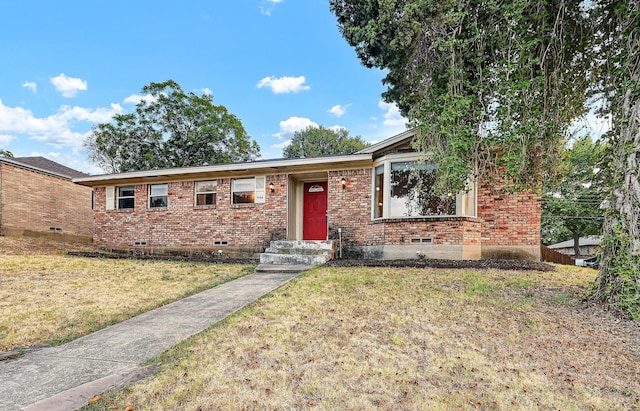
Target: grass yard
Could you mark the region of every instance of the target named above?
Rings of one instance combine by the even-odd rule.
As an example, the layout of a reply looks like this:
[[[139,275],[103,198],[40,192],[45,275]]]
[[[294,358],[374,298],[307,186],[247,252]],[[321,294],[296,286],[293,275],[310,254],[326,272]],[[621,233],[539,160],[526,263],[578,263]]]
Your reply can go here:
[[[65,256],[65,250],[89,250],[89,246],[55,243],[32,239],[20,239],[0,237],[0,351],[8,350],[42,344],[56,344],[70,340],[186,296],[252,272],[253,266],[234,265],[100,259]]]
[[[291,410],[306,409],[329,410],[446,410],[455,409],[508,410],[552,409],[557,410],[636,410],[640,404],[640,335],[638,322],[619,320],[596,307],[585,306],[580,299],[595,275],[595,270],[563,266],[556,272],[451,269],[333,268],[323,267],[308,272],[207,331],[193,337],[158,358],[159,372],[143,381],[122,391],[109,392],[87,410]]]

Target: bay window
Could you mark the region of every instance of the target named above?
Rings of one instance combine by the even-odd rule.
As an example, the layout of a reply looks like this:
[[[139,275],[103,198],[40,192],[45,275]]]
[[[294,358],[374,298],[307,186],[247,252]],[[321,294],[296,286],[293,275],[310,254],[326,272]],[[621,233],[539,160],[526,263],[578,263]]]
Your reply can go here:
[[[473,191],[457,195],[449,193],[440,193],[436,191],[436,167],[432,163],[421,161],[415,156],[408,156],[388,156],[380,160],[379,164],[374,167],[373,180],[373,202],[372,206],[374,218],[396,218],[471,215],[475,213],[475,207],[466,207],[468,196],[474,197]]]

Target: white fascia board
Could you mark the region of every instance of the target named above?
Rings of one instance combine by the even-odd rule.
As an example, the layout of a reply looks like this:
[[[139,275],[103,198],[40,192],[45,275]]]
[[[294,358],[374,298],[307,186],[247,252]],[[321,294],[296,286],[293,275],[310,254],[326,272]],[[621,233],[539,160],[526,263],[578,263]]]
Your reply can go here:
[[[268,169],[280,169],[290,167],[296,167],[308,165],[327,165],[328,167],[336,163],[345,163],[372,160],[371,154],[352,154],[347,155],[320,157],[270,160],[223,164],[207,166],[162,169],[90,176],[86,177],[75,178],[71,181],[78,184],[92,186],[109,185],[109,182],[114,180],[123,181],[121,180],[152,178],[160,175],[169,178],[177,176],[183,176],[187,178],[192,174],[216,173],[225,172],[245,172],[253,170]]]

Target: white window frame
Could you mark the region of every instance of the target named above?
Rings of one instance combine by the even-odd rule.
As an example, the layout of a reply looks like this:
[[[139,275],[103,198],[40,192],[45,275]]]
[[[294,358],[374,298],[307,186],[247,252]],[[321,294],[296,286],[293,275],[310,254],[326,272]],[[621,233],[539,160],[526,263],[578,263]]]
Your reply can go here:
[[[467,192],[460,193],[456,194],[456,210],[455,214],[448,215],[412,216],[391,216],[391,164],[402,162],[418,162],[424,160],[424,156],[420,154],[396,154],[382,157],[375,162],[372,169],[372,188],[371,216],[372,220],[397,219],[405,219],[455,217],[463,216],[476,217],[476,195],[475,184],[470,183],[471,189]],[[382,198],[382,215],[376,217],[376,207],[378,207],[379,197],[376,188],[376,168],[384,166],[382,189],[383,193]]]
[[[158,184],[148,184],[148,208],[168,208],[168,183],[162,183]],[[160,191],[160,192],[156,190],[154,193],[154,188],[158,189],[164,187],[164,190]],[[158,200],[162,199],[163,197],[165,202],[161,203],[159,202],[155,205]]]
[[[208,206],[212,206],[217,204],[217,186],[218,180],[206,180],[202,181],[194,181],[194,192],[195,190],[194,199],[194,205],[201,207]],[[212,195],[213,200],[213,204],[206,204],[206,202],[202,204],[198,204],[198,196],[204,196],[205,200],[207,195]],[[203,188],[207,188],[207,186],[210,186],[214,189],[210,190],[199,191],[199,185]]]
[[[266,198],[265,193],[266,176],[257,176],[256,177],[242,178],[237,178],[231,179],[231,198],[230,200],[232,205],[251,204],[265,203]],[[235,192],[242,192],[246,193],[253,192],[253,202],[235,202]]]
[[[135,185],[122,185],[124,186],[107,187],[106,194],[107,208],[108,210],[117,209],[135,209]],[[121,207],[120,201],[124,199],[133,199],[133,207]],[[123,188],[130,188],[131,187],[134,195],[129,195],[125,196],[121,194]]]

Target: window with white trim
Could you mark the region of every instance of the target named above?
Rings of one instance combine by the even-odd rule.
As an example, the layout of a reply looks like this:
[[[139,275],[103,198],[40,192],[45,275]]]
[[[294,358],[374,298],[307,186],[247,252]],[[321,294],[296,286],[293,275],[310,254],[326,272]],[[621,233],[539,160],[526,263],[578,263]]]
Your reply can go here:
[[[195,181],[195,197],[196,206],[216,205],[217,197],[217,180],[210,181]]]
[[[121,186],[117,187],[117,209],[131,209],[135,207],[135,185],[129,186]]]
[[[265,203],[265,176],[259,176],[252,178],[232,179],[231,184],[231,194],[232,204],[240,204]]]
[[[445,216],[466,215],[471,210],[462,203],[470,194],[453,194],[436,192],[436,168],[432,163],[421,161],[415,156],[408,156],[389,156],[384,158],[374,167],[373,180],[373,200],[372,209],[373,218],[392,218]]]
[[[148,186],[149,200],[149,208],[166,208],[168,205],[168,184],[151,184]]]

